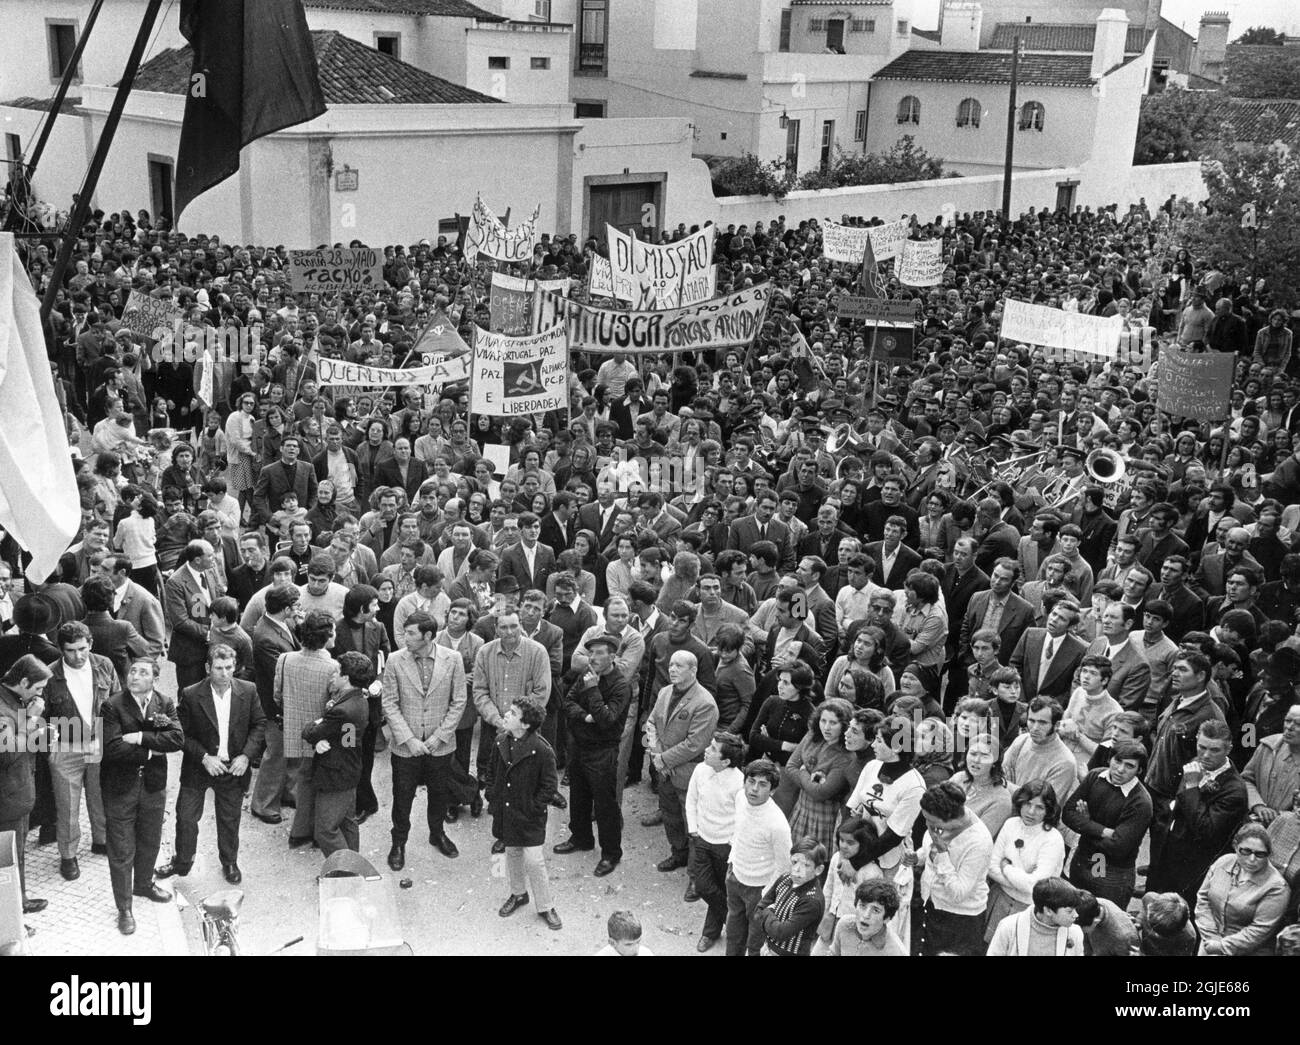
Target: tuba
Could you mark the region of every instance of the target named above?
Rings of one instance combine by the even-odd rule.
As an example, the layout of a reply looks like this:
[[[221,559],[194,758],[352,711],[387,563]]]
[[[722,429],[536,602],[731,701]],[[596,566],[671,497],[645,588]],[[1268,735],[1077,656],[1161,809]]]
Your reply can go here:
[[[1102,447],[1090,452],[1085,461],[1085,469],[1093,481],[1104,485],[1122,482],[1127,471],[1127,464],[1124,458],[1114,450]]]

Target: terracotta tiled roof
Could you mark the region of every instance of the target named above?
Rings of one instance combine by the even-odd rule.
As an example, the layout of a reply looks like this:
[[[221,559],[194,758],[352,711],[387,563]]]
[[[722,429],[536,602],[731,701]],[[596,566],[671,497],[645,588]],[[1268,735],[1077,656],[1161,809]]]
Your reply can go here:
[[[23,96],[7,102],[0,102],[0,106],[47,112],[53,99],[44,99],[27,96]],[[72,114],[81,103],[81,97],[66,97],[60,110],[60,114]]]
[[[370,13],[386,13],[408,15],[468,18],[496,22],[505,21],[504,17],[491,13],[465,0],[305,0],[305,7],[312,8],[352,11]]]
[[[312,31],[311,35],[316,53],[322,89],[327,105],[382,104],[417,104],[496,103],[498,99],[452,83],[377,51],[335,31]],[[185,94],[193,62],[190,47],[167,49],[140,68],[134,89],[173,94]]]
[[[1096,30],[1095,24],[1013,23],[998,23],[989,45],[992,50],[1010,50],[1016,33],[1020,33],[1022,49],[1026,51],[1091,53],[1094,47]],[[1141,26],[1130,26],[1127,32],[1125,54],[1136,54],[1144,51],[1150,33]]]
[[[961,52],[938,50],[917,50],[906,52],[877,72],[873,80],[910,80],[939,82],[1010,83],[1011,53],[988,52]],[[1091,59],[1088,55],[1061,55],[1021,54],[1018,75],[1021,85],[1090,87],[1094,82],[1090,75]]]
[[[1225,114],[1233,127],[1236,142],[1249,142],[1257,144],[1269,144],[1279,139],[1293,146],[1300,145],[1300,101],[1251,101],[1233,100],[1227,102]]]

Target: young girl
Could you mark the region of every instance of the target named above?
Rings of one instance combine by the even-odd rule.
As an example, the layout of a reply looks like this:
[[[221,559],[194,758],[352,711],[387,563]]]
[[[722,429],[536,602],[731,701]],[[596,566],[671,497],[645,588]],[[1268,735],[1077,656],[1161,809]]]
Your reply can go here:
[[[1064,865],[1065,845],[1062,833],[1055,828],[1059,821],[1059,810],[1052,784],[1040,778],[1023,785],[1014,793],[1012,800],[1015,815],[1006,821],[994,843],[988,874],[990,885],[985,941],[991,940],[999,922],[1006,917],[1024,910],[1031,904],[1034,883],[1042,879],[1060,876]]]
[[[818,929],[818,939],[813,948],[813,956],[827,953],[839,918],[854,916],[856,887],[863,882],[883,877],[879,865],[867,855],[879,836],[873,823],[858,817],[850,817],[841,824],[836,833],[837,848],[831,857],[823,892],[824,902],[824,914]]]

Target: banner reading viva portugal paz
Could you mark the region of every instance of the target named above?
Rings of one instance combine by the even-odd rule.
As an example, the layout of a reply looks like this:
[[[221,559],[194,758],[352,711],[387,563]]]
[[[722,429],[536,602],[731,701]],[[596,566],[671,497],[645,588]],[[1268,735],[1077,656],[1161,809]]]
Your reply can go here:
[[[511,416],[544,412],[564,408],[567,401],[567,348],[564,324],[558,324],[550,329],[529,337],[513,337],[476,328],[474,341],[469,411],[494,416]]]

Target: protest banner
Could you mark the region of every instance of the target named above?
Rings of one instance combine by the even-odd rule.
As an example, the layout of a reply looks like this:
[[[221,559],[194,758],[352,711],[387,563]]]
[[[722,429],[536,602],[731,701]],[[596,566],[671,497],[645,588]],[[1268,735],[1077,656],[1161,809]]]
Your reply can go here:
[[[616,297],[614,277],[612,267],[608,259],[593,253],[590,258],[588,285],[588,295],[604,297],[612,299]]]
[[[313,250],[293,250],[289,252],[289,286],[294,293],[315,292],[321,293],[351,290],[379,289],[383,287],[383,254],[379,250],[367,248],[332,248]]]
[[[1146,326],[1139,329],[1121,330],[1118,339],[1118,349],[1114,360],[1122,365],[1135,367],[1144,373],[1149,370],[1156,357],[1155,331],[1153,327]],[[1057,363],[1089,365],[1101,358],[1089,352],[1048,346],[1039,346],[1037,350],[1046,361]]]
[[[132,290],[121,318],[122,326],[133,333],[150,339],[159,340],[183,322],[184,313],[174,307],[171,301],[153,297],[137,290]]]
[[[530,296],[525,289],[528,281],[500,272],[492,272],[489,293],[490,327],[491,331],[512,336],[524,336],[531,332]]]
[[[567,403],[568,371],[565,327],[558,325],[549,330],[526,337],[516,338],[476,328],[471,362],[470,412],[492,416],[513,416],[525,414],[539,414],[565,407]]]
[[[530,312],[531,316],[530,333],[541,333],[564,321],[567,314],[567,300],[571,282],[566,278],[548,280],[534,280]]]
[[[383,368],[328,358],[321,358],[317,364],[319,383],[322,387],[351,386],[362,388],[386,388],[394,386],[438,386],[466,379],[469,373],[470,354],[466,353],[458,356],[435,359],[431,364],[415,368]]]
[[[1176,417],[1189,417],[1204,421],[1218,421],[1228,417],[1236,357],[1234,353],[1208,352],[1198,353],[1172,348],[1161,352],[1157,388],[1157,408]]]
[[[769,283],[756,286],[694,305],[663,311],[625,311],[570,303],[568,318],[569,347],[574,351],[623,352],[635,354],[706,350],[747,346],[760,331],[771,292]]]
[[[917,300],[894,300],[846,295],[842,295],[835,300],[838,318],[842,320],[869,321],[879,320],[900,322],[920,320],[921,303]]]
[[[906,219],[897,221],[876,226],[853,226],[840,224],[827,220],[821,223],[823,239],[823,255],[829,260],[858,264],[862,259],[869,238],[877,263],[897,257],[908,234],[909,225]]]
[[[1123,324],[1123,316],[1094,317],[1005,298],[1000,336],[1004,339],[1060,349],[1067,349],[1112,360],[1116,357]]]
[[[880,321],[874,323],[870,342],[875,359],[909,363],[913,360],[916,331],[915,323]]]
[[[942,282],[944,267],[942,252],[942,240],[935,239],[926,241],[905,240],[898,272],[900,282],[905,285],[917,287],[935,286]]]
[[[716,270],[713,264],[714,229],[711,225],[681,240],[661,245],[646,243],[607,225],[607,236],[615,297],[646,308],[664,309],[682,307],[708,300],[716,294]]]
[[[540,203],[528,220],[508,229],[483,202],[481,197],[476,197],[468,229],[465,236],[465,255],[473,261],[481,253],[493,259],[508,262],[525,262],[531,259],[537,234],[537,225],[540,215]]]

